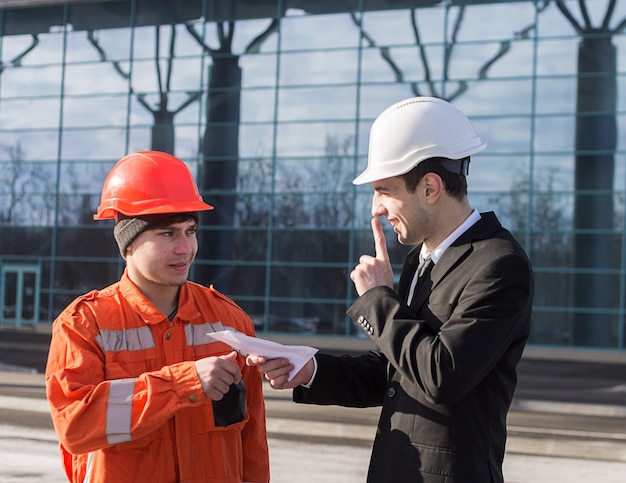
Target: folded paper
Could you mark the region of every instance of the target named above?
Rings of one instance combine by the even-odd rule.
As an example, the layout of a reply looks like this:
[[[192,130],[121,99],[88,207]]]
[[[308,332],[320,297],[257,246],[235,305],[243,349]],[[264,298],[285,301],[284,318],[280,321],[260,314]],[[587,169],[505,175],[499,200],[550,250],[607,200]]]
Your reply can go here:
[[[290,363],[294,365],[294,369],[289,374],[288,380],[290,381],[302,368],[313,355],[318,352],[318,349],[308,346],[292,345],[286,345],[256,337],[252,337],[242,333],[228,330],[207,333],[207,335],[219,341],[229,345],[243,355],[255,355],[262,356],[268,359],[284,358],[288,359]]]

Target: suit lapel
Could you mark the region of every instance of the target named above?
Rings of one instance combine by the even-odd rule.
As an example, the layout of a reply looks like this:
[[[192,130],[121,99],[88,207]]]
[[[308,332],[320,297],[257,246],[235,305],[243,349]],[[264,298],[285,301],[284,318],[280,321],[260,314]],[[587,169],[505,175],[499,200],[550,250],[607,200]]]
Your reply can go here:
[[[454,242],[445,251],[433,268],[430,274],[430,280],[425,281],[414,295],[410,305],[415,311],[419,310],[427,299],[431,291],[435,289],[440,282],[453,271],[458,264],[472,249],[472,242],[477,239],[483,239],[489,237],[501,226],[494,214],[491,212],[481,214],[481,219],[464,233]],[[417,266],[416,262],[421,244],[411,251],[410,255],[414,255],[415,260],[412,260],[410,267],[410,275],[403,278],[411,278],[415,272]],[[408,293],[403,293],[403,295],[405,301]]]

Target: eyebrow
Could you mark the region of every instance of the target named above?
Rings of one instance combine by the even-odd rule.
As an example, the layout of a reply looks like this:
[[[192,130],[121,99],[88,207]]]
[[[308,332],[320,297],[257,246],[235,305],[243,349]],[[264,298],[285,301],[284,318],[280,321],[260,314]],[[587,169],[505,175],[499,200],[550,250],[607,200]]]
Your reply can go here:
[[[378,185],[373,185],[373,190],[379,192],[388,192],[392,191],[392,188],[385,184],[376,184]]]
[[[186,229],[192,228],[198,228],[198,223],[194,221],[196,220],[190,219],[189,220],[173,221],[167,221],[160,223],[158,223],[151,228],[158,230],[171,230],[177,228],[178,225],[184,224]],[[189,225],[188,222],[192,222]]]

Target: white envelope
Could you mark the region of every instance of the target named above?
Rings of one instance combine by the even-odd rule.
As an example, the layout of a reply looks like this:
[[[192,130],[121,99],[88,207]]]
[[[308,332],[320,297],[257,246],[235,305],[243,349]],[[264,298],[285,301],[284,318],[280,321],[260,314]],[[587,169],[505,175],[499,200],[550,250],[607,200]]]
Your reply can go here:
[[[313,355],[319,350],[310,346],[286,345],[256,337],[252,337],[242,333],[229,330],[220,331],[207,333],[207,335],[213,338],[229,345],[239,352],[244,356],[249,354],[262,356],[267,359],[286,358],[294,365],[294,369],[289,373],[288,380],[290,381],[302,368]]]

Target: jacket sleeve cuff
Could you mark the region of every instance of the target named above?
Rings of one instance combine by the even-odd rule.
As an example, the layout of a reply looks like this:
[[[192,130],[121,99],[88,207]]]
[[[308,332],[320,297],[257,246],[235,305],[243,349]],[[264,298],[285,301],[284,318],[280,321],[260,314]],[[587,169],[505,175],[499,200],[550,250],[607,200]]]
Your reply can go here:
[[[195,406],[205,402],[206,398],[204,393],[193,361],[186,361],[171,365],[170,369],[172,381],[174,383],[173,390],[181,402],[186,406]]]

